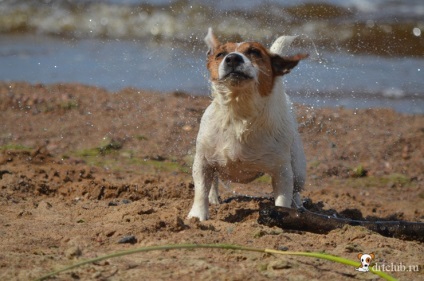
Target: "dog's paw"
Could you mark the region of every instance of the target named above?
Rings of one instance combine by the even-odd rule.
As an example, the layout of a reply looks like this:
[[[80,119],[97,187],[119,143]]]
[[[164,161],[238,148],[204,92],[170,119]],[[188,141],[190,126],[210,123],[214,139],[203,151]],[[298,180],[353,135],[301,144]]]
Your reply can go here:
[[[209,219],[209,214],[207,210],[201,210],[201,208],[196,208],[194,205],[193,207],[189,213],[187,217],[189,219],[193,218],[197,218],[201,221],[205,221],[205,220]]]

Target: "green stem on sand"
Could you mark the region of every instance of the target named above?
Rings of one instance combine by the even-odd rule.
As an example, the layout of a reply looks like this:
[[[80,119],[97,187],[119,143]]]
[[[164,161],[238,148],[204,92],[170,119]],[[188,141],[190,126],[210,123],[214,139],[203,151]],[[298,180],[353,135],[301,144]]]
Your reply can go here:
[[[191,249],[210,248],[231,250],[235,250],[266,253],[282,255],[301,256],[328,260],[334,262],[356,267],[360,267],[360,263],[347,259],[327,254],[312,252],[302,252],[282,251],[270,249],[261,249],[228,244],[176,244],[172,245],[168,245],[144,247],[114,253],[91,259],[85,260],[49,273],[35,280],[38,281],[44,280],[57,274],[66,271],[88,264],[112,258],[129,255],[142,252],[170,250],[177,249]],[[375,274],[386,280],[392,281],[397,279],[384,272],[377,271],[370,268],[370,272]]]

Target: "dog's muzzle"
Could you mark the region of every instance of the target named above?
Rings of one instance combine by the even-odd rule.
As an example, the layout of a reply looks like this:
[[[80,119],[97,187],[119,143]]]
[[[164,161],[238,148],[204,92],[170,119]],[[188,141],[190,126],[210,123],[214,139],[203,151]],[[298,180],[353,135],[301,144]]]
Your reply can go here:
[[[248,72],[246,68],[246,63],[244,59],[240,54],[234,53],[229,53],[224,59],[221,66],[223,72],[221,76],[223,78],[221,79],[240,80],[252,79],[253,77],[246,72]]]

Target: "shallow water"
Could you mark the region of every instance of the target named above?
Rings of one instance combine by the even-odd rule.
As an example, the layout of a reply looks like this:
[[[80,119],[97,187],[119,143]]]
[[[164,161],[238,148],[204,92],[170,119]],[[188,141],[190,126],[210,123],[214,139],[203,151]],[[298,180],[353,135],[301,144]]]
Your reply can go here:
[[[288,5],[285,1],[267,1],[265,5],[257,1],[243,1],[242,5],[227,1],[215,1],[213,7],[209,1],[95,1],[14,1],[2,0],[0,4],[0,80],[38,82],[44,83],[63,82],[77,82],[104,87],[112,91],[127,87],[134,87],[168,92],[181,91],[206,95],[208,90],[207,73],[204,66],[205,52],[203,40],[208,26],[212,26],[223,41],[230,40],[258,40],[269,46],[279,34],[301,35],[292,52],[305,51],[311,54],[310,58],[302,62],[293,72],[286,76],[287,90],[294,101],[316,106],[343,106],[352,108],[381,107],[391,107],[404,113],[424,113],[424,41],[421,32],[424,28],[424,4],[419,1],[325,1],[320,3]]]

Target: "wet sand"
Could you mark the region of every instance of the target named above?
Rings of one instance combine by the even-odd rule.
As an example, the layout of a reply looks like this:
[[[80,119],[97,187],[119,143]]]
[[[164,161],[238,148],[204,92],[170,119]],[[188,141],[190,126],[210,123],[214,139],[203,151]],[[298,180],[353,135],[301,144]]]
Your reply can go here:
[[[259,204],[256,200],[232,201],[211,207],[211,220],[204,222],[186,219],[194,192],[190,172],[199,120],[210,99],[206,97],[195,97],[179,92],[165,94],[132,89],[111,93],[103,89],[76,84],[54,84],[0,83],[0,238],[0,280],[29,280],[74,262],[116,251],[138,247],[179,243],[229,243],[260,248],[284,248],[293,251],[320,251],[355,260],[358,253],[375,252],[377,263],[413,265],[422,265],[423,243],[386,237],[359,227],[348,227],[321,234],[267,227],[257,223]],[[388,109],[353,110],[340,108],[312,108],[297,106],[301,133],[308,161],[308,178],[303,196],[325,209],[340,212],[355,209],[368,216],[424,222],[424,142],[424,115],[404,115]],[[372,274],[357,272],[354,268],[314,259],[277,256],[235,251],[209,250],[184,250],[138,254],[85,266],[59,275],[55,280],[79,279],[84,280],[158,280],[181,279],[224,280],[281,280],[282,276],[290,280],[309,280],[314,279],[349,280],[353,278],[372,278]],[[222,200],[237,195],[271,196],[270,178],[264,177],[248,185],[232,185],[231,189],[220,188]],[[420,272],[391,272],[393,276],[405,280],[419,280],[423,275],[422,267]],[[119,240],[128,235],[135,236],[134,244],[119,244]]]

